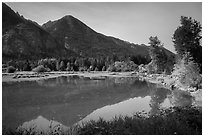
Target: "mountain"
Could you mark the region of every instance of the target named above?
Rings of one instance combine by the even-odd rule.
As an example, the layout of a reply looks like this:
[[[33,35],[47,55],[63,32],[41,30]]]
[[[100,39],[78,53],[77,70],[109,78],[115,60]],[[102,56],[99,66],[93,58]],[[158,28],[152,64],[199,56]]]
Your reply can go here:
[[[100,56],[110,56],[114,54],[115,55],[121,56],[136,55],[148,55],[148,47],[146,46],[141,46],[136,44],[132,44],[128,42],[112,37],[106,36],[102,34],[98,33],[89,27],[79,20],[74,17],[70,15],[69,15],[55,21],[49,21],[41,26],[52,35],[61,45],[66,45],[67,49],[71,49],[75,52],[84,56],[93,56],[91,57]]]
[[[58,57],[63,56],[72,55],[76,54],[72,51],[68,50],[63,46],[57,43],[57,42],[48,32],[44,30],[41,26],[34,22],[26,19],[21,16],[17,13],[16,13],[9,7],[4,3],[2,3],[2,50],[3,60],[14,59],[36,59],[48,57]]]
[[[149,56],[148,53],[149,47],[143,44],[141,45],[131,43],[112,37],[104,35],[95,31],[82,22],[71,15],[65,16],[58,20],[54,21],[49,21],[41,26],[34,22],[23,17],[16,13],[9,7],[4,3],[2,3],[2,50],[3,60],[15,59],[16,60],[21,59],[25,59],[34,60],[48,57],[61,58],[67,58],[72,56],[79,57],[77,56],[88,57],[97,57],[101,56],[105,57],[110,56],[127,57],[132,55],[136,56],[141,55],[142,57]],[[166,50],[167,53],[171,55],[172,54],[170,51]]]

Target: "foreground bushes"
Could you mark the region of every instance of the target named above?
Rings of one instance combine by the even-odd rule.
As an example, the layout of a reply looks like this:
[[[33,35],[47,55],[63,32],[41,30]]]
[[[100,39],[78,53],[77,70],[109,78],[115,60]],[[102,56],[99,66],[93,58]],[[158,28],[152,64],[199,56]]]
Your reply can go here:
[[[160,115],[154,115],[147,118],[138,114],[137,114],[133,117],[127,117],[121,118],[123,117],[116,118],[112,121],[106,121],[102,119],[99,120],[95,122],[96,121],[91,121],[85,125],[77,128],[76,133],[77,134],[88,135],[92,134],[113,135],[166,135],[172,135],[176,134],[180,135],[189,134],[202,134],[202,110],[200,109],[187,107],[185,108],[174,108],[163,111],[162,111]]]
[[[173,107],[175,108],[170,108],[166,110],[160,111],[162,112],[158,115],[154,115],[147,117],[142,115],[138,113],[136,114],[132,117],[119,117],[115,118],[111,121],[106,121],[102,119],[100,119],[97,121],[90,121],[81,126],[75,126],[70,129],[71,130],[65,131],[51,131],[48,133],[41,133],[44,134],[53,134],[57,133],[64,134],[90,135],[98,134],[107,135],[175,135],[173,134],[184,135],[186,134],[191,135],[201,135],[202,133],[202,112],[201,108],[189,107],[180,108],[178,107]],[[9,129],[7,129],[3,127],[3,134],[23,134],[23,132],[19,132]],[[28,131],[26,131],[26,134],[36,134],[38,133],[31,130]]]

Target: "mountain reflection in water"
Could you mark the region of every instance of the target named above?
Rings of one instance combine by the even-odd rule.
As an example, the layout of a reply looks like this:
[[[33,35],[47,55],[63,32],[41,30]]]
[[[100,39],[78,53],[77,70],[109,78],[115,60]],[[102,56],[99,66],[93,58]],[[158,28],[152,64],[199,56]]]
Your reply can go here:
[[[171,106],[182,106],[191,105],[193,101],[192,97],[185,93],[177,91],[171,91],[164,88],[158,87],[154,84],[149,83],[145,81],[139,81],[138,78],[132,77],[125,78],[117,77],[109,77],[104,80],[92,80],[89,78],[74,76],[67,77],[63,76],[57,78],[28,82],[2,83],[3,87],[2,94],[2,116],[3,126],[13,128],[15,128],[27,121],[34,119],[39,116],[43,116],[47,119],[53,119],[59,122],[63,125],[70,126],[84,119],[88,120],[91,119],[96,119],[101,116],[105,119],[109,119],[117,114],[118,115],[126,115],[131,116],[134,112],[143,111],[148,112],[151,114],[156,114],[162,108],[167,108]]]
[[[67,127],[56,121],[52,120],[48,120],[42,116],[38,116],[36,119],[26,122],[25,122],[20,126],[17,128],[18,133],[19,132],[23,132],[21,133],[26,134],[27,131],[29,133],[27,134],[32,134],[32,132],[35,134],[48,134],[52,132],[55,132],[52,134],[59,134],[63,133],[63,132],[68,130],[68,127]]]

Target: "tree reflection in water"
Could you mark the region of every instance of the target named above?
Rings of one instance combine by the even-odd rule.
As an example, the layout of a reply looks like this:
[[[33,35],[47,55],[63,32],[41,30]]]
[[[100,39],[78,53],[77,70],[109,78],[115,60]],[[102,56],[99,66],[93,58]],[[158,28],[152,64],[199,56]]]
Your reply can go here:
[[[184,91],[178,90],[174,90],[170,96],[168,96],[169,99],[171,104],[174,106],[183,107],[192,105],[194,99],[190,94],[190,93]]]
[[[150,114],[151,115],[159,114],[161,108],[166,108],[174,106],[179,107],[183,107],[192,105],[193,99],[193,97],[187,92],[179,90],[174,90],[172,91],[168,89],[164,88],[156,88],[156,86],[155,86],[151,88],[151,98],[150,105],[151,109]]]
[[[161,104],[162,104],[169,94],[171,94],[171,91],[167,89],[163,88],[153,88],[153,90],[151,92],[151,98],[150,103],[151,111],[149,112],[151,116],[152,115],[158,114],[161,108]]]

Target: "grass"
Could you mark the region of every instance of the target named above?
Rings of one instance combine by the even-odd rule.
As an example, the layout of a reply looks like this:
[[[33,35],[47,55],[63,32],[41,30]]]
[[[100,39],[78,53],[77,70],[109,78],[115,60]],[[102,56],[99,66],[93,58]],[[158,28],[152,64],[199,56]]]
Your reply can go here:
[[[100,119],[97,121],[90,121],[82,126],[78,127],[75,134],[88,135],[99,135],[97,134],[106,135],[172,135],[176,134],[181,135],[187,135],[185,134],[192,135],[198,135],[202,134],[202,113],[201,109],[196,108],[192,107],[188,107],[182,108],[175,107],[165,110],[161,111],[161,115],[155,115],[148,117],[143,116],[138,114],[132,117],[121,117],[115,118],[111,121],[106,121],[102,119]]]
[[[185,107],[181,108],[177,107],[174,107],[164,110],[163,109],[159,115],[153,115],[148,117],[146,116],[141,115],[140,113],[136,113],[133,117],[116,117],[112,120],[110,121],[106,121],[101,118],[97,121],[90,121],[80,126],[78,125],[74,127],[73,127],[68,131],[66,131],[59,134],[65,134],[88,135],[176,135],[174,134],[181,135],[201,135],[202,133],[202,112],[201,108],[191,107]],[[21,134],[24,132],[18,132],[10,130],[3,130],[3,134]],[[56,132],[50,132],[48,133],[41,133],[44,134],[53,134]],[[26,133],[27,134],[35,133],[31,131]]]

